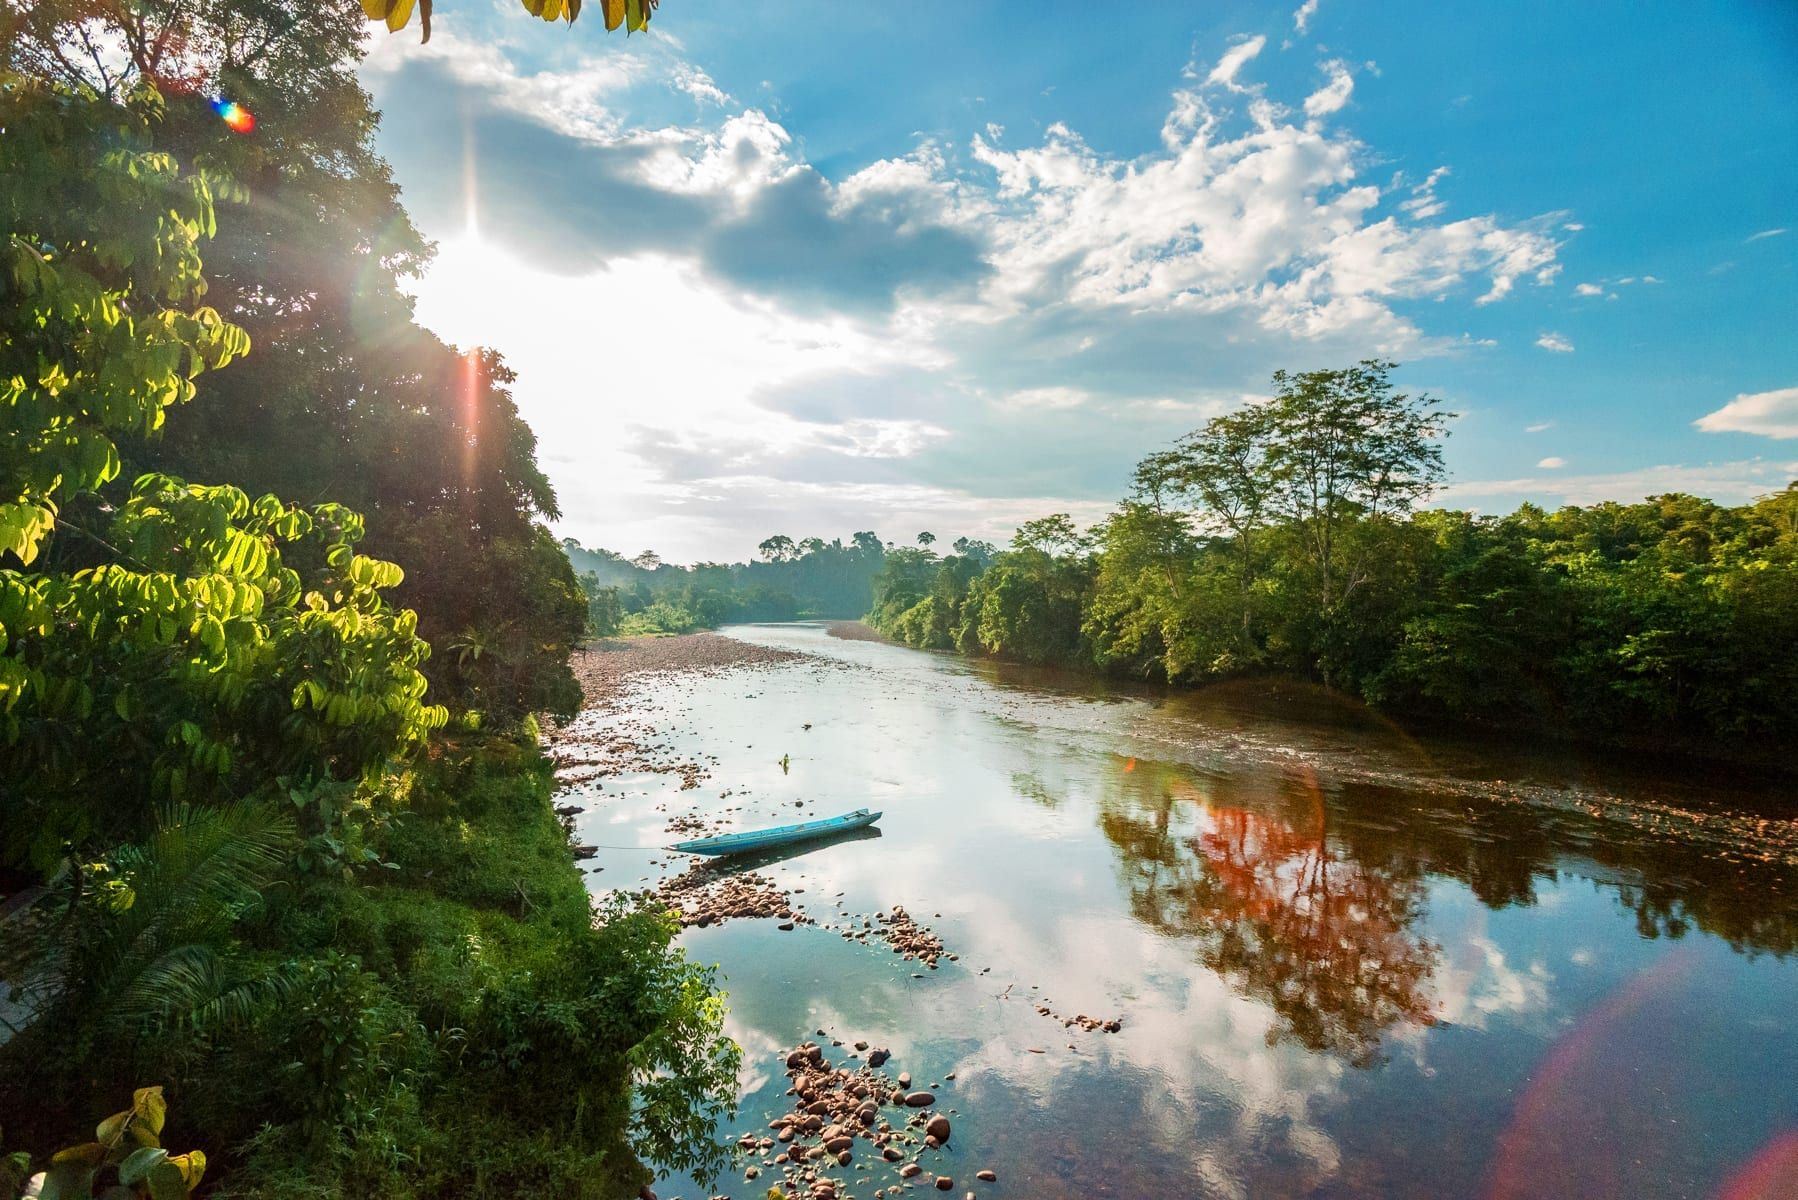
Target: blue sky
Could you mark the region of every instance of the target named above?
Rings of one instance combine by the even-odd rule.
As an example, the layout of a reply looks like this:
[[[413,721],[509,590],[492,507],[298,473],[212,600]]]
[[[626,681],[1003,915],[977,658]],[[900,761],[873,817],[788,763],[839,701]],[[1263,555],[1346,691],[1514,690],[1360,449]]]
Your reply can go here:
[[[631,553],[651,547],[674,559],[741,557],[767,533],[1006,536],[1018,520],[1062,509],[1095,521],[1121,493],[1134,460],[1216,413],[1265,393],[1271,371],[1397,358],[1404,387],[1432,391],[1462,415],[1447,448],[1453,481],[1439,501],[1491,511],[1687,490],[1735,502],[1798,479],[1798,12],[1788,3],[1427,5],[1406,3],[866,5],[665,0],[648,35],[606,36],[598,20],[544,27],[507,0],[465,0],[443,7],[428,47],[411,34],[376,39],[363,76],[385,114],[379,143],[440,259],[418,286],[420,316],[456,343],[496,345],[521,373],[517,393],[567,510],[562,532]]]

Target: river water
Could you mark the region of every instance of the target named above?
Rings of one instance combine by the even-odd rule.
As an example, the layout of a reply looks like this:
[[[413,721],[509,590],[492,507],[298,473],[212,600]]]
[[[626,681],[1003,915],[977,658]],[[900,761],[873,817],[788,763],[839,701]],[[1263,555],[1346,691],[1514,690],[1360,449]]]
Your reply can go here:
[[[765,669],[642,678],[627,708],[712,772],[701,788],[682,791],[677,775],[643,774],[600,780],[576,837],[611,846],[660,846],[673,813],[725,813],[746,829],[870,806],[884,811],[877,836],[831,843],[759,868],[822,919],[904,906],[959,956],[934,970],[825,928],[738,919],[681,935],[691,956],[717,965],[744,1058],[737,1130],[758,1132],[790,1106],[782,1058],[816,1031],[893,1050],[888,1068],[937,1084],[955,1136],[926,1166],[984,1197],[1798,1197],[1798,878],[1782,854],[1757,862],[1738,835],[1798,803],[1789,785],[1729,783],[1571,753],[1419,737],[1306,689],[1144,690],[829,636],[820,625],[733,627],[727,635],[818,657]],[[639,887],[687,864],[653,852],[602,850],[591,887]],[[764,1197],[771,1178],[745,1181],[741,1165],[709,1188],[678,1178],[657,1185],[662,1197]],[[891,1167],[865,1163],[840,1173],[857,1198],[899,1184]],[[1037,1011],[1121,1019],[1120,1032],[1081,1032]]]

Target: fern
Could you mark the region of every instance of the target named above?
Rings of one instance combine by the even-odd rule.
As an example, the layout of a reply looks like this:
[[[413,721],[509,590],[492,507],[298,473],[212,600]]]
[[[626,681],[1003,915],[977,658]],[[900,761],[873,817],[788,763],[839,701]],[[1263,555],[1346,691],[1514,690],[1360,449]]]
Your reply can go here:
[[[82,892],[63,882],[65,912],[39,950],[37,976],[48,984],[50,1011],[89,1038],[184,1026],[204,1034],[245,1020],[267,999],[279,994],[278,979],[246,984],[235,979],[230,960],[232,926],[260,903],[261,893],[283,868],[295,837],[292,820],[270,806],[241,801],[215,808],[170,807],[147,842],[119,849]]]

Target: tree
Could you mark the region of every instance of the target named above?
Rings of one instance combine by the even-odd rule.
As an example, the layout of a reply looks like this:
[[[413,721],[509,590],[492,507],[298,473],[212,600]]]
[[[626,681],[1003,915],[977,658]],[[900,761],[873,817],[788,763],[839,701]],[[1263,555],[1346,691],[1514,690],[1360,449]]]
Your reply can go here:
[[[354,72],[363,51],[364,15],[355,1],[238,0],[47,0],[25,14],[6,43],[6,60],[117,97],[148,80],[173,82],[158,118],[146,128],[150,149],[233,177],[238,187],[220,194],[208,255],[208,305],[259,348],[234,370],[211,377],[158,430],[120,431],[121,478],[151,471],[178,477],[231,479],[253,495],[332,496],[368,517],[368,550],[411,567],[394,598],[418,613],[422,636],[446,642],[477,630],[498,652],[474,660],[441,655],[424,666],[440,697],[459,706],[477,705],[502,725],[533,711],[566,711],[579,697],[564,659],[585,623],[581,591],[542,523],[559,515],[554,491],[535,461],[535,439],[511,400],[509,371],[493,353],[452,348],[416,324],[404,280],[428,261],[428,249],[402,208],[389,169],[372,148],[376,115]],[[206,97],[227,94],[261,115],[254,137],[240,137],[223,123]],[[69,53],[85,38],[125,47],[122,58]]]
[[[796,546],[792,538],[778,533],[766,539],[759,544],[758,551],[763,558],[772,562],[783,563],[793,560],[797,555]]]
[[[1436,488],[1444,474],[1441,441],[1454,414],[1441,411],[1435,397],[1395,393],[1388,376],[1395,363],[1369,359],[1349,368],[1311,371],[1294,375],[1278,370],[1272,378],[1277,394],[1266,406],[1265,422],[1253,422],[1244,437],[1251,466],[1266,465],[1242,474],[1257,504],[1268,503],[1297,529],[1312,567],[1319,610],[1328,619],[1345,597],[1368,581],[1371,558],[1364,554],[1343,555],[1346,528],[1357,522],[1387,520],[1407,514]],[[1260,436],[1266,439],[1264,450],[1254,446]],[[1269,484],[1262,498],[1260,480]]]
[[[976,563],[983,568],[991,562],[997,551],[991,543],[973,539],[963,536],[956,539],[952,545],[955,554]]]
[[[167,409],[192,397],[194,376],[247,350],[244,334],[195,302],[205,288],[197,245],[214,227],[212,180],[182,175],[171,157],[148,149],[148,128],[161,106],[150,94],[123,108],[24,80],[0,90],[0,198],[14,298],[0,317],[0,388],[16,418],[0,451],[18,495],[0,506],[1,551],[37,571],[0,570],[0,742],[8,759],[0,796],[11,815],[0,860],[47,869],[69,848],[143,832],[154,801],[299,794],[368,778],[444,723],[447,713],[423,702],[428,645],[416,636],[417,615],[390,607],[381,595],[404,578],[398,566],[355,552],[365,530],[360,515],[333,502],[301,508],[226,485],[204,486],[153,473],[140,476],[115,506],[96,504],[95,492],[120,470],[114,434],[159,429]]]
[[[918,534],[916,538],[917,544],[921,547],[927,550],[936,540],[936,536],[932,533],[925,531]]]
[[[1139,464],[1133,477],[1137,493],[1162,515],[1171,499],[1197,510],[1202,526],[1211,526],[1233,538],[1238,556],[1241,651],[1253,658],[1256,652],[1252,629],[1252,599],[1255,576],[1255,539],[1275,489],[1275,469],[1272,461],[1273,423],[1271,410],[1255,405],[1211,420],[1203,429],[1180,440],[1175,449],[1150,456]],[[1164,563],[1164,575],[1178,598],[1177,575]]]
[[[327,97],[338,83],[319,64],[351,61],[362,38],[364,17],[355,0],[320,0],[316,3],[290,4],[272,0],[37,0],[33,4],[9,6],[0,65],[34,78],[74,88],[91,87],[105,99],[119,101],[150,85],[171,96],[192,92],[216,96],[227,86],[251,80],[294,78],[309,73],[311,84]],[[233,96],[257,110],[261,97],[239,96]]]
[[[734,1096],[736,1057],[710,977],[669,947],[677,927],[660,907],[621,901],[595,915],[550,808],[549,764],[522,739],[437,742],[431,755],[414,754],[448,714],[429,702],[418,616],[389,602],[405,572],[362,552],[363,518],[335,501],[300,504],[150,471],[125,484],[119,438],[154,434],[170,414],[204,404],[215,372],[248,344],[227,312],[203,307],[199,244],[213,233],[224,180],[187,171],[158,141],[159,98],[135,93],[125,105],[11,74],[0,77],[0,281],[0,480],[0,875],[9,893],[28,878],[44,885],[6,922],[6,975],[42,1007],[0,1045],[0,1103],[11,1135],[38,1152],[97,1094],[139,1074],[174,1082],[234,1195],[629,1193],[648,1175],[632,1153],[676,1169],[716,1169],[726,1154],[710,1132]],[[567,555],[541,525],[511,541],[528,478],[485,470],[485,447],[463,427],[436,445],[460,443],[443,504],[424,512],[472,547],[471,576],[542,578]],[[99,1167],[109,1194],[185,1195],[198,1180],[201,1155],[157,1157],[161,1095],[149,1087],[92,1142],[55,1157],[44,1194],[88,1194]],[[476,629],[467,658],[487,661],[505,640]],[[502,635],[543,632],[542,613],[521,611]],[[263,443],[263,458],[286,459],[300,442]],[[20,1154],[6,1155],[0,1177],[18,1174]],[[323,419],[295,426],[323,441]]]
[[[1091,546],[1091,538],[1079,532],[1068,513],[1058,513],[1022,523],[1015,532],[1012,543],[1013,548],[1019,550],[1033,550],[1052,555],[1082,552]]]

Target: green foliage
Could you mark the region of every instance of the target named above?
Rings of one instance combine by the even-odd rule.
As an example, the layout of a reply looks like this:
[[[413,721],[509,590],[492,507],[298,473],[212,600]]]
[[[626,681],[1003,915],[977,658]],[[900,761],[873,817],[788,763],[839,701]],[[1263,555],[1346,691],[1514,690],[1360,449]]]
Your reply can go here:
[[[169,156],[144,150],[154,98],[127,109],[19,79],[1,92],[0,208],[10,223],[16,300],[4,313],[8,476],[23,482],[10,514],[29,513],[29,535],[8,545],[16,561],[42,571],[0,570],[0,737],[10,766],[0,792],[12,814],[0,857],[48,869],[70,843],[141,835],[154,800],[224,799],[290,780],[299,786],[366,777],[444,721],[443,709],[423,703],[425,646],[412,613],[390,609],[380,595],[403,578],[398,567],[354,552],[364,530],[359,515],[332,503],[300,509],[229,486],[206,487],[155,474],[141,476],[115,509],[91,503],[91,493],[119,470],[112,434],[156,430],[166,408],[192,396],[191,377],[243,351],[247,340],[211,309],[186,309],[204,289],[196,243],[214,227],[210,184],[184,179]],[[70,536],[50,538],[53,521]]]
[[[429,251],[400,205],[389,169],[372,148],[376,115],[354,72],[364,49],[362,9],[352,0],[307,5],[293,0],[191,0],[182,4],[100,5],[47,0],[12,24],[0,50],[8,63],[115,99],[143,81],[179,81],[134,136],[158,169],[184,165],[180,187],[208,185],[221,201],[207,219],[208,319],[258,347],[248,360],[205,380],[166,420],[116,430],[123,479],[145,472],[233,482],[252,495],[331,497],[368,516],[366,552],[408,568],[392,599],[418,613],[420,636],[437,644],[477,629],[496,649],[478,660],[440,656],[422,665],[440,700],[457,707],[477,707],[504,726],[535,710],[567,713],[579,695],[565,658],[584,630],[584,597],[543,522],[558,515],[553,490],[534,460],[535,440],[509,395],[512,375],[492,352],[453,349],[416,324],[405,278],[422,268]],[[205,97],[223,92],[259,115],[254,136],[240,137],[222,123]],[[118,46],[119,60],[61,53],[77,37]],[[87,198],[50,189],[42,197],[78,219]],[[25,185],[60,173],[55,161],[19,176]],[[131,214],[133,205],[108,201],[106,211]]]
[[[610,637],[618,632],[623,615],[623,602],[620,589],[615,586],[600,586],[595,575],[588,573],[580,578],[588,603],[587,634],[597,637]]]
[[[100,1121],[93,1141],[58,1151],[51,1159],[36,1192],[40,1200],[85,1200],[110,1177],[112,1181],[100,1194],[112,1200],[146,1196],[150,1200],[184,1200],[198,1187],[207,1165],[206,1155],[198,1150],[172,1156],[159,1143],[168,1110],[161,1086],[136,1089],[131,1107]]]
[[[28,1154],[55,1145],[70,1116],[144,1077],[169,1079],[232,1195],[627,1195],[647,1178],[638,1151],[704,1170],[723,1160],[708,1130],[733,1099],[735,1061],[711,978],[672,950],[673,922],[648,902],[594,914],[549,803],[552,774],[530,735],[529,708],[573,709],[566,653],[588,616],[566,555],[536,520],[555,504],[495,357],[457,354],[417,331],[394,282],[410,228],[396,218],[397,255],[353,228],[393,198],[365,151],[366,122],[333,136],[269,122],[267,149],[228,164],[280,195],[228,213],[218,313],[267,323],[257,354],[291,370],[257,395],[190,379],[245,348],[241,330],[196,302],[203,285],[195,243],[213,230],[212,185],[193,187],[179,165],[244,153],[207,144],[191,99],[120,107],[91,95],[11,77],[0,87],[1,191],[19,270],[0,311],[7,471],[32,515],[0,571],[0,795],[8,883],[36,874],[44,887],[6,923],[3,961],[30,1016],[0,1048],[0,1109]],[[370,463],[418,450],[432,478],[391,470],[356,481],[378,509],[369,523],[342,503],[287,504],[276,495],[332,491],[329,462],[352,434],[417,440],[359,447]],[[71,1160],[70,1196],[96,1183],[175,1196],[167,1164],[200,1162],[113,1153],[107,1135]],[[515,720],[526,740],[450,746],[426,670],[460,701]],[[147,470],[126,491],[110,481],[132,460],[281,484],[268,495]],[[279,41],[308,20],[272,32],[290,95],[305,95],[304,49]],[[366,100],[328,59],[309,81],[366,117]],[[140,14],[145,21],[217,18],[225,9],[205,3]],[[462,635],[435,661],[422,635],[426,621]],[[207,418],[154,441],[167,409]],[[159,192],[167,209],[154,220],[134,215]],[[213,28],[191,44],[212,48],[235,36]],[[394,323],[370,334],[366,300]],[[428,619],[390,603],[397,595],[427,604]],[[377,281],[347,294],[333,273]]]
[[[1186,684],[1263,671],[1319,679],[1378,705],[1452,719],[1751,758],[1798,733],[1791,695],[1798,694],[1798,485],[1738,509],[1678,495],[1548,513],[1528,505],[1504,518],[1416,508],[1442,476],[1440,444],[1445,418],[1432,399],[1395,393],[1381,361],[1340,370],[1276,376],[1274,399],[1218,418],[1137,467],[1134,495],[1088,536],[1062,514],[1026,523],[1007,553],[939,559],[925,548],[888,554],[868,620],[909,645],[1081,666]]]
[[[239,918],[261,906],[261,892],[277,877],[288,856],[293,828],[286,816],[266,806],[240,802],[217,808],[172,807],[147,842],[122,846],[105,858],[68,874],[38,909],[34,945],[24,960],[38,972],[19,981],[40,1004],[22,1038],[22,1054],[41,1053],[72,1079],[99,1057],[130,1057],[140,1036],[172,1030],[211,1031],[241,1019],[269,992],[269,980],[252,980],[235,960],[231,933]]]
[[[0,573],[0,620],[5,624],[8,689],[0,719],[0,738],[17,773],[1,788],[24,821],[9,823],[8,857],[48,864],[69,842],[136,835],[153,800],[205,800],[370,779],[447,719],[443,708],[425,703],[426,681],[419,668],[430,648],[417,637],[414,614],[386,606],[380,592],[398,581],[398,567],[353,552],[362,527],[358,515],[331,503],[298,510],[268,496],[253,503],[237,488],[190,485],[162,476],[144,476],[107,528],[108,561],[67,574]],[[309,581],[287,564],[283,550],[322,564]]]
[[[197,244],[214,231],[213,192],[219,181],[203,173],[183,177],[172,157],[149,149],[149,118],[157,109],[153,96],[138,97],[131,108],[94,104],[79,96],[20,80],[0,80],[0,220],[5,229],[5,337],[0,350],[0,552],[30,566],[44,545],[58,515],[57,497],[96,489],[120,473],[119,457],[112,434],[160,429],[166,408],[193,398],[195,376],[245,353],[249,339],[214,310],[195,303],[204,290]]]
[[[909,644],[927,648],[982,652],[1033,662],[1069,661],[1080,655],[1082,643],[1080,612],[1094,565],[1085,551],[1088,543],[1066,514],[1056,514],[1022,526],[1011,550],[992,556],[989,549],[961,538],[956,545],[966,552],[940,559],[926,546],[891,550],[876,584],[878,601],[867,619],[875,628]]]
[[[69,963],[123,964],[75,971],[42,1017],[0,1050],[0,1108],[32,1115],[25,1144],[42,1145],[65,1114],[141,1070],[174,1079],[210,1154],[225,1164],[225,1193],[238,1196],[361,1195],[416,1197],[546,1194],[601,1197],[631,1194],[647,1177],[642,1160],[706,1172],[726,1161],[713,1124],[734,1102],[738,1050],[721,1035],[723,1007],[711,975],[670,948],[677,926],[660,905],[623,897],[595,914],[551,806],[554,771],[535,746],[492,739],[452,749],[422,773],[405,807],[368,834],[386,868],[348,878],[279,869],[292,836],[267,809],[184,810],[171,815],[152,841],[84,874],[78,914],[40,901]],[[70,997],[95,990],[156,998],[139,1008],[69,1005]]]
[[[709,975],[669,948],[676,926],[659,906],[621,899],[595,915],[549,803],[554,774],[536,749],[496,741],[460,751],[434,765],[414,793],[409,814],[385,828],[380,849],[393,868],[368,885],[322,879],[257,922],[254,936],[286,956],[296,980],[280,1010],[233,1037],[217,1059],[222,1071],[204,1101],[208,1127],[250,1141],[238,1195],[306,1194],[338,1178],[349,1194],[428,1196],[555,1194],[598,1196],[632,1193],[641,1179],[640,1158],[713,1170],[724,1161],[712,1119],[729,1110],[735,1091],[736,1048],[720,1036],[722,1007]],[[285,1114],[285,1130],[258,1133],[255,1122],[271,1111]]]
[[[625,616],[617,628],[622,636],[640,636],[669,635],[687,633],[704,627],[700,619],[684,607],[664,601],[657,601],[644,608]]]

